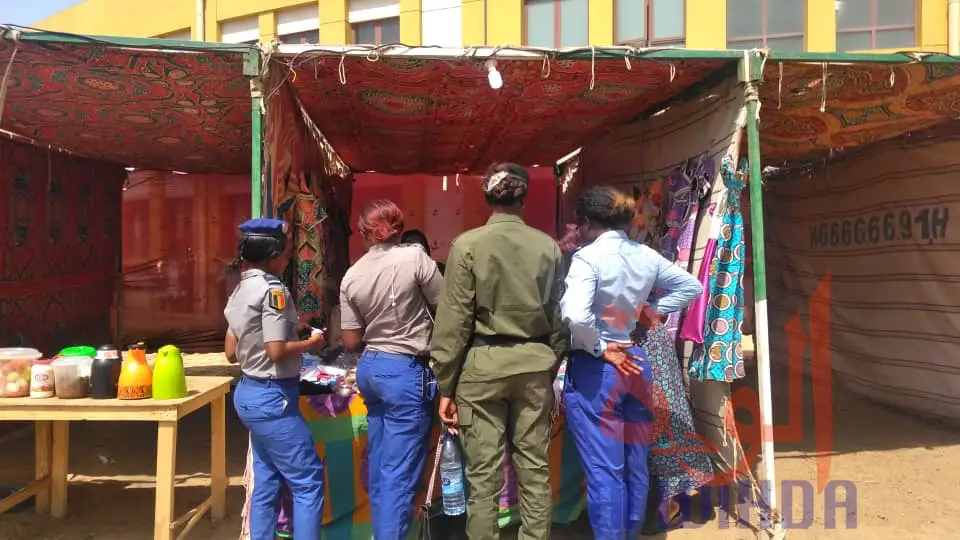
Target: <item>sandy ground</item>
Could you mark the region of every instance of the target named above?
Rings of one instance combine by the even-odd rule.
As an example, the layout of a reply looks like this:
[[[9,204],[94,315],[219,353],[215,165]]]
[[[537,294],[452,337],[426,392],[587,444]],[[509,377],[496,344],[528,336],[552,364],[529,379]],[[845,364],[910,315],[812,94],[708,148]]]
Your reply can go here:
[[[960,481],[960,432],[941,427],[845,395],[838,389],[835,399],[834,449],[830,456],[830,479],[851,481],[856,485],[855,508],[837,510],[837,528],[829,531],[825,525],[824,495],[819,493],[803,504],[800,488],[795,486],[788,510],[795,523],[812,516],[812,525],[792,528],[786,536],[798,539],[835,538],[893,540],[956,538],[960,502],[953,496]],[[72,425],[68,516],[63,522],[52,522],[28,510],[0,515],[0,540],[146,540],[152,537],[154,489],[155,425],[148,424],[97,423]],[[183,512],[204,500],[209,461],[208,414],[202,410],[183,420],[178,450],[177,513]],[[190,539],[231,540],[238,538],[243,491],[240,485],[246,446],[245,432],[232,413],[228,423],[229,517],[216,524],[205,518],[190,535]],[[777,471],[781,480],[804,481],[815,488],[817,471],[810,387],[804,392],[804,440],[777,442]],[[0,486],[27,481],[32,474],[32,433],[26,430],[0,439]],[[752,530],[716,520],[696,528],[690,523],[683,529],[660,535],[675,540],[690,538],[728,540],[755,538]],[[229,367],[208,364],[220,362],[214,357],[188,357],[191,374],[223,374]],[[554,539],[591,538],[586,519],[572,526],[555,528]],[[787,399],[783,383],[774,397],[778,422],[786,421]],[[515,538],[515,531],[505,531],[503,538]],[[785,374],[776,374],[774,381],[785,381]],[[856,518],[856,529],[844,528]]]

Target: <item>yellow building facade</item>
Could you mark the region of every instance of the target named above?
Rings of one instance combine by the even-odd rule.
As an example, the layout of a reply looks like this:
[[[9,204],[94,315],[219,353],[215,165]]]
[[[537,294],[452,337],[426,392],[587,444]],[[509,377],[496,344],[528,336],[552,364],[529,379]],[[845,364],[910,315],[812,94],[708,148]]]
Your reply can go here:
[[[764,47],[786,51],[832,52],[921,50],[947,53],[949,27],[947,10],[952,0],[311,0],[166,0],[162,2],[137,2],[129,0],[87,0],[35,24],[38,28],[72,33],[218,41],[240,43],[279,40],[283,42],[332,44],[401,42],[410,45],[458,46],[463,45],[601,46],[624,43],[711,49]]]

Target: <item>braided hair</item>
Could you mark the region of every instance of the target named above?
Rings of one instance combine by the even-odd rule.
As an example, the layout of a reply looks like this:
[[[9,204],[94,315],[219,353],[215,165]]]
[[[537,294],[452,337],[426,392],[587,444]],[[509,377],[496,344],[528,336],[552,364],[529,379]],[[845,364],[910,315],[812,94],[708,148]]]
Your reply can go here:
[[[523,202],[528,192],[529,180],[529,175],[525,167],[515,163],[501,163],[490,165],[483,177],[483,191],[486,202],[491,205],[508,206]]]
[[[635,201],[627,195],[611,187],[601,187],[588,188],[577,200],[575,211],[578,219],[587,220],[591,223],[607,229],[627,230],[635,216]]]

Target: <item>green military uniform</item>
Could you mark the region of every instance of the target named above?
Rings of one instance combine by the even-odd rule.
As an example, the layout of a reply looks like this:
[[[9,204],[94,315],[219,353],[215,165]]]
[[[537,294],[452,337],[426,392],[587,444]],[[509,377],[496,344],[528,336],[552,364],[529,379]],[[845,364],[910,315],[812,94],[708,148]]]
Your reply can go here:
[[[507,214],[494,214],[485,226],[463,233],[453,244],[447,260],[445,281],[432,338],[432,357],[441,395],[455,398],[462,441],[466,458],[466,476],[471,490],[468,505],[467,533],[470,540],[498,540],[498,500],[504,484],[502,469],[505,433],[511,438],[514,464],[520,485],[519,494],[522,522],[518,540],[548,540],[553,513],[548,453],[554,397],[552,383],[560,359],[568,347],[568,337],[561,320],[559,302],[562,294],[563,260],[557,243],[547,235],[523,223],[520,217]]]

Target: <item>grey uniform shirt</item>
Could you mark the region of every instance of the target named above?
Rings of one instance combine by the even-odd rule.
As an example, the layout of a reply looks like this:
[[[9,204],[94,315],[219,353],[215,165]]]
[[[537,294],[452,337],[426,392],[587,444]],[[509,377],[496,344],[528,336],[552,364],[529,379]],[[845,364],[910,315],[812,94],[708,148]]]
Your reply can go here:
[[[430,338],[433,326],[429,310],[436,310],[442,286],[442,280],[436,264],[425,252],[421,246],[412,244],[390,245],[381,244],[373,247],[348,269],[341,283],[340,294],[341,326],[343,330],[365,330],[363,339],[368,349],[381,352],[411,355],[429,355]]]
[[[278,363],[271,361],[266,354],[264,342],[296,340],[297,315],[290,293],[279,279],[260,270],[252,269],[242,273],[240,282],[229,297],[224,312],[229,331],[237,338],[237,349],[236,356],[242,372],[247,376],[265,379],[283,379],[298,378],[301,366],[301,361],[290,360]],[[285,307],[281,310],[272,306],[270,299],[272,291],[279,291],[285,296]]]

